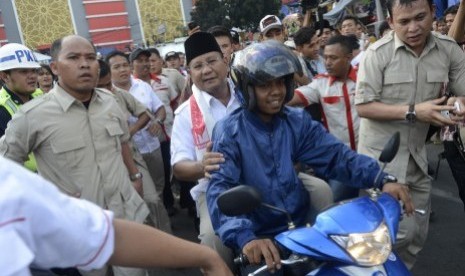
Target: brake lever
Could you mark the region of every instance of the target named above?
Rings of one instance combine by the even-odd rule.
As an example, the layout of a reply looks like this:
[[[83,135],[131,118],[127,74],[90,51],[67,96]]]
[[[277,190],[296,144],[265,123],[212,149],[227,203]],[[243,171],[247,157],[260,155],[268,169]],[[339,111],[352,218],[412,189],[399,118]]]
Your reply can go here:
[[[296,256],[292,257],[292,256],[288,258],[290,259],[281,260],[281,264],[284,265],[292,265],[298,263],[304,263],[308,261],[308,258],[306,257],[300,258]],[[253,272],[248,274],[248,276],[253,276],[257,275],[262,272],[268,269],[266,265],[263,266]]]

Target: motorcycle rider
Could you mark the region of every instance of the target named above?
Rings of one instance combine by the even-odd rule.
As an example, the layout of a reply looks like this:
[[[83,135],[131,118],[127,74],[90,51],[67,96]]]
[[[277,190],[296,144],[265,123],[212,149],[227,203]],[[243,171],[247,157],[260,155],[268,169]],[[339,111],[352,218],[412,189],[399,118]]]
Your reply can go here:
[[[321,124],[316,122],[302,109],[288,107],[284,104],[292,98],[294,89],[293,74],[302,70],[295,54],[281,43],[274,41],[264,41],[250,46],[237,54],[232,62],[231,75],[242,103],[242,107],[216,124],[213,133],[213,151],[223,153],[225,163],[219,164],[219,170],[212,172],[207,192],[207,202],[214,230],[227,246],[240,250],[247,256],[251,264],[259,264],[263,257],[268,268],[272,272],[280,268],[280,258],[277,248],[269,238],[287,229],[286,215],[262,208],[246,216],[228,217],[220,212],[216,200],[221,193],[240,184],[254,186],[261,192],[263,202],[288,211],[296,225],[303,225],[308,221],[309,197],[293,166],[297,161],[311,166],[318,177],[336,179],[356,188],[369,188],[375,186],[403,201],[407,213],[412,213],[413,207],[406,187],[396,182],[395,177],[383,173],[379,179],[375,178],[380,169],[376,160],[363,155],[359,155],[327,132]]]

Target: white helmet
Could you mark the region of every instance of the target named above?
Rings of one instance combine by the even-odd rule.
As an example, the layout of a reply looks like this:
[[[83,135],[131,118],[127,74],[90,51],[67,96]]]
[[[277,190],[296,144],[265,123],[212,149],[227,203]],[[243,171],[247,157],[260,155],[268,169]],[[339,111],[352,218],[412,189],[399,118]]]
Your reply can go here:
[[[4,71],[12,69],[25,68],[40,68],[40,64],[38,63],[37,59],[32,51],[24,45],[16,43],[8,43],[0,48],[0,71]]]

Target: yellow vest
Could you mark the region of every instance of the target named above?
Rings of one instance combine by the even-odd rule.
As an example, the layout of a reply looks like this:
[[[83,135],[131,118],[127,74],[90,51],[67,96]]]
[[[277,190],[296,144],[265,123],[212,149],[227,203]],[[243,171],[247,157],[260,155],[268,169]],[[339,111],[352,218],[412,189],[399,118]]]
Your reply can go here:
[[[12,117],[15,113],[16,113],[20,106],[15,103],[11,98],[11,97],[7,91],[3,87],[0,91],[0,106],[3,106],[8,112]],[[29,158],[24,164],[25,167],[30,170],[34,172],[37,172],[37,168],[36,161],[32,153],[30,155],[29,153]],[[37,89],[30,95],[34,98],[39,96],[43,94],[43,90]]]

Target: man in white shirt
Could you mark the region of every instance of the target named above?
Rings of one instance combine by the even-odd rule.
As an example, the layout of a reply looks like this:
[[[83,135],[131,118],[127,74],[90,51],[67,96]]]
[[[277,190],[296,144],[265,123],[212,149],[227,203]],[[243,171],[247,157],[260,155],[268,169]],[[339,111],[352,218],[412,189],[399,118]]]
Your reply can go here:
[[[144,160],[147,164],[151,176],[158,194],[161,199],[164,185],[164,169],[159,140],[156,135],[163,131],[161,126],[166,116],[165,109],[162,102],[158,98],[150,85],[143,81],[132,77],[130,69],[129,61],[138,58],[141,53],[138,48],[131,55],[129,60],[125,54],[121,52],[116,51],[109,54],[106,59],[111,68],[112,82],[117,87],[127,91],[143,104],[147,106],[148,110],[154,115],[156,121],[151,121],[146,127],[134,134],[133,141],[136,146],[142,155]],[[134,124],[138,118],[133,116],[128,119],[130,125]]]
[[[199,181],[197,185],[190,191],[197,204],[197,208],[200,219],[200,237],[201,243],[215,249],[226,262],[232,267],[232,252],[224,246],[213,230],[205,201],[205,194],[208,182],[203,176],[207,165],[202,161],[209,155],[214,155],[218,153],[205,153],[211,137],[211,132],[216,122],[237,109],[241,105],[235,95],[233,83],[227,78],[228,70],[227,62],[213,35],[205,32],[197,32],[189,37],[185,43],[186,60],[193,83],[192,90],[194,94],[176,110],[172,133],[171,148],[171,163],[173,167],[173,172],[177,179],[185,181]],[[219,161],[223,157],[218,156]]]
[[[45,269],[52,267],[76,267],[84,271],[102,268],[107,262],[117,265],[147,267],[151,266],[179,268],[200,266],[206,275],[232,275],[218,256],[213,250],[179,239],[150,227],[126,221],[115,219],[112,211],[104,210],[85,200],[69,197],[59,192],[55,186],[38,175],[27,171],[19,165],[0,156],[0,218],[0,269],[3,275],[30,275],[29,266],[39,267]]]

